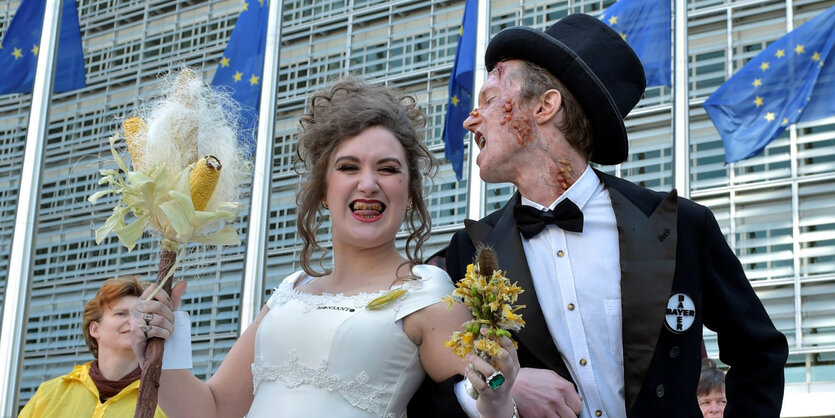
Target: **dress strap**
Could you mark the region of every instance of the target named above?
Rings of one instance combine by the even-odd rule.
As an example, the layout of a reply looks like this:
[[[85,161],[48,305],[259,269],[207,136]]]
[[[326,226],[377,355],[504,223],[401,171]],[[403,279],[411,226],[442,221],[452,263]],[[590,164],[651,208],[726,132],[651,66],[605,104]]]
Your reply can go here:
[[[409,290],[407,295],[398,306],[395,320],[400,320],[406,316],[419,310],[437,303],[442,303],[442,297],[450,295],[454,289],[454,285],[448,275],[445,271],[437,267],[429,265],[417,265],[412,269],[412,273],[420,278],[418,279],[412,279],[417,281],[416,286],[409,286]]]
[[[273,293],[267,301],[267,305],[270,309],[274,309],[275,305],[286,302],[286,301],[294,289],[296,281],[305,276],[304,271],[300,270],[288,276],[280,283],[278,287],[273,289]]]

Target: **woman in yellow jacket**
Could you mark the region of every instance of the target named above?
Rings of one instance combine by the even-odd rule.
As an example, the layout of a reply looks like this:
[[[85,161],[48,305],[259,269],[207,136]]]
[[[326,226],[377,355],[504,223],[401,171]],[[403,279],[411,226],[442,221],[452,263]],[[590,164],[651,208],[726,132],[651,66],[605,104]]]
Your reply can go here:
[[[83,337],[96,360],[75,367],[72,372],[44,382],[22,410],[19,417],[91,417],[96,418],[133,417],[138,394],[140,369],[130,343],[130,308],[138,299],[147,285],[138,281],[135,276],[106,280],[96,295],[85,307],[83,318]],[[157,406],[155,418],[166,418],[164,412]]]

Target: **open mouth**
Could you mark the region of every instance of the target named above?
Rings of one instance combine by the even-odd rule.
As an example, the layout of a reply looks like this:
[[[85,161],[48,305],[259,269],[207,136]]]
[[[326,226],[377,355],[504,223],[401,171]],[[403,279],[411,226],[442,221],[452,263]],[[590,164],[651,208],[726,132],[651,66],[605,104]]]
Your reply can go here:
[[[365,201],[357,200],[352,202],[349,206],[353,214],[358,217],[365,219],[373,219],[378,217],[385,211],[386,207],[382,202],[376,201]]]
[[[477,145],[480,149],[483,149],[486,145],[486,140],[484,136],[479,132],[476,132],[475,136],[475,140]]]

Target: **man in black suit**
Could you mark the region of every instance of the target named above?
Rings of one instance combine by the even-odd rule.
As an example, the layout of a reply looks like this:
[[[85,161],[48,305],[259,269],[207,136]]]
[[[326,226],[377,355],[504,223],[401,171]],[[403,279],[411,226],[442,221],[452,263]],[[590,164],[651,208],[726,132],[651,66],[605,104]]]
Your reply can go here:
[[[621,36],[593,17],[580,14],[567,16],[544,32],[524,27],[507,28],[490,40],[485,59],[489,75],[479,95],[478,106],[464,123],[481,149],[477,161],[484,182],[512,182],[518,190],[503,208],[478,221],[466,220],[465,229],[454,234],[446,254],[446,268],[454,280],[462,278],[479,242],[495,247],[501,268],[526,290],[519,298],[526,327],[516,336],[521,369],[512,392],[521,416],[644,417],[702,417],[695,395],[700,373],[702,325],[717,332],[721,360],[731,368],[727,374],[727,417],[779,417],[784,386],[784,367],[788,352],[786,338],[775,329],[709,209],[672,193],[658,193],[592,169],[587,163],[617,164],[627,160],[627,136],[623,119],[643,95],[646,80],[640,61]],[[414,400],[408,416],[450,416],[462,414],[448,384],[439,388],[426,383]]]

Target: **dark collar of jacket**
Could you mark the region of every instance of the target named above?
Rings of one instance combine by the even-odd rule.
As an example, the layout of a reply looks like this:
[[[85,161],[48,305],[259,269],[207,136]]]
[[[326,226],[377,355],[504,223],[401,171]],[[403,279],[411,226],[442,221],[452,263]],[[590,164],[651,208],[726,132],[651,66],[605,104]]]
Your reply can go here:
[[[674,276],[677,238],[677,195],[675,190],[666,195],[648,190],[621,179],[594,170],[609,192],[617,222],[619,241],[621,269],[622,325],[626,406],[628,411],[637,397],[648,370],[663,323]],[[507,276],[525,289],[517,302],[527,306],[522,312],[527,325],[518,336],[521,343],[546,365],[554,371],[565,367],[549,332],[539,304],[512,210],[513,206],[521,197],[517,191],[502,209],[479,221],[465,220],[465,228],[473,243],[483,242],[492,245],[498,254],[500,267],[507,271]]]

